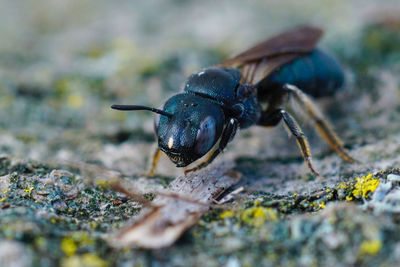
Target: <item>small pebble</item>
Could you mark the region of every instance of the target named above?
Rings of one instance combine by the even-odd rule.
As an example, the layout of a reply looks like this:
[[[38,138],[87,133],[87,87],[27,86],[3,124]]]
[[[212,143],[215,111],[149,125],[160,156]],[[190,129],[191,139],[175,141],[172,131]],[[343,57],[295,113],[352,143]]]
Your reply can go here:
[[[388,182],[389,181],[396,182],[400,182],[400,176],[398,175],[393,174],[389,174],[387,177]]]

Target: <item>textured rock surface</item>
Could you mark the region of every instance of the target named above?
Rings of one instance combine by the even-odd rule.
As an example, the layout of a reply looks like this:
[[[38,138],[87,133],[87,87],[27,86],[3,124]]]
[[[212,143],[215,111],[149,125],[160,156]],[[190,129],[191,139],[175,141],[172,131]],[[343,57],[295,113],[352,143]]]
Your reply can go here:
[[[44,0],[37,3],[4,1],[0,10],[0,133],[0,262],[20,266],[34,265],[39,266],[109,266],[150,265],[189,266],[194,264],[207,266],[298,265],[320,265],[335,266],[339,264],[375,266],[379,264],[394,265],[400,261],[399,210],[400,201],[398,180],[400,163],[400,106],[399,102],[400,40],[397,1],[329,1],[323,4],[316,1],[304,1],[245,3],[241,1],[215,2],[150,1],[133,3],[129,1],[86,1],[78,4]],[[323,143],[306,121],[299,119],[309,138],[316,167],[325,179],[317,180],[308,173],[294,141],[288,138],[281,126],[272,129],[254,128],[242,132],[208,170],[225,163],[244,175],[236,188],[243,186],[244,190],[232,202],[214,206],[170,248],[156,251],[146,251],[133,246],[120,249],[111,247],[108,242],[109,236],[138,214],[142,208],[140,204],[113,190],[109,183],[116,177],[124,177],[130,189],[151,200],[156,192],[166,187],[180,172],[166,159],[162,157],[158,176],[150,179],[142,178],[153,144],[152,115],[144,112],[124,113],[109,110],[112,103],[136,103],[157,106],[168,96],[178,91],[187,75],[240,51],[268,35],[294,25],[309,22],[325,27],[326,33],[321,45],[334,53],[344,65],[349,82],[347,89],[332,99],[324,99],[318,102],[354,157],[360,160],[360,164],[345,163]]]

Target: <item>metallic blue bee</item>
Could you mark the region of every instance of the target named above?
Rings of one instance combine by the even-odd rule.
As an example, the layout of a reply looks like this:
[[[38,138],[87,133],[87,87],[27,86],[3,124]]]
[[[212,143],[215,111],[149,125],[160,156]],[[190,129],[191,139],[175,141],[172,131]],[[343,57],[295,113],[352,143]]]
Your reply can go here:
[[[113,105],[112,109],[125,110],[148,110],[158,114],[155,121],[155,131],[158,137],[158,148],[154,156],[150,175],[154,174],[161,151],[167,154],[177,167],[185,167],[204,156],[205,159],[192,168],[186,169],[185,173],[203,168],[212,162],[233,138],[238,128],[244,129],[254,125],[270,127],[275,126],[282,120],[296,139],[303,156],[311,172],[318,176],[312,164],[308,143],[298,123],[284,108],[288,98],[292,98],[312,121],[315,127],[322,137],[341,157],[350,162],[355,162],[344,148],[342,143],[308,95],[314,97],[331,96],[343,85],[344,77],[342,69],[333,57],[315,47],[322,34],[320,29],[310,26],[302,26],[278,35],[263,42],[235,57],[190,76],[184,86],[184,91],[168,99],[162,110],[144,106],[130,105]]]

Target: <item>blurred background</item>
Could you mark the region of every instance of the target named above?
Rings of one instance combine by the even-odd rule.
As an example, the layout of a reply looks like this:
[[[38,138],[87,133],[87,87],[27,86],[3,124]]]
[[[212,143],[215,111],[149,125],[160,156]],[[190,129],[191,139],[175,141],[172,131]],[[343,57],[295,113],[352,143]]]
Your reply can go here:
[[[354,196],[355,177],[373,172],[384,182],[388,173],[399,174],[400,130],[400,0],[250,1],[233,0],[213,1],[154,0],[140,1],[116,0],[87,0],[75,1],[53,0],[0,0],[0,265],[5,262],[28,266],[53,266],[59,264],[65,266],[177,266],[206,265],[214,266],[295,265],[339,265],[344,262],[349,266],[367,265],[376,266],[386,260],[389,267],[400,261],[398,197],[393,202],[394,215],[368,212],[360,207],[368,196]],[[213,208],[175,245],[163,251],[151,252],[130,248],[118,250],[107,245],[107,234],[120,227],[141,210],[140,205],[109,188],[104,176],[71,167],[75,163],[86,162],[120,172],[145,193],[163,188],[180,172],[167,158],[162,158],[158,177],[153,179],[137,178],[145,170],[154,142],[152,112],[120,112],[109,109],[112,104],[138,104],[160,107],[169,96],[179,92],[187,75],[239,53],[265,38],[300,24],[313,24],[326,30],[319,46],[335,55],[344,67],[348,82],[345,90],[336,96],[318,102],[353,156],[360,160],[360,164],[346,164],[318,138],[307,121],[299,119],[309,139],[316,168],[327,180],[318,180],[310,176],[293,139],[289,141],[281,126],[266,130],[257,126],[241,132],[214,164],[232,161],[243,175],[241,184],[246,188],[237,201]],[[274,221],[264,216],[255,228],[253,209],[274,214]],[[247,221],[242,220],[243,214],[251,214]]]
[[[343,64],[358,100],[362,98],[359,94],[363,89],[372,91],[371,84],[385,77],[383,83],[396,88],[398,76],[389,74],[399,70],[399,1],[239,1],[184,1],[176,0],[160,1],[156,0],[142,1],[61,1],[5,1],[0,3],[0,128],[0,152],[41,161],[73,160],[92,162],[121,170],[126,174],[137,173],[146,167],[146,159],[140,151],[149,151],[153,140],[152,114],[141,112],[132,113],[112,111],[109,107],[113,103],[141,104],[159,107],[167,97],[178,92],[189,74],[234,55],[273,34],[299,24],[310,23],[321,27],[326,31],[321,46],[333,52]],[[243,146],[252,148],[253,154],[271,155],[278,153],[283,156],[292,153],[292,148],[267,151],[264,140],[245,142]],[[348,105],[341,114],[339,109],[330,114],[341,116],[349,110],[362,117],[369,100]],[[356,122],[342,123],[354,128],[360,127]],[[370,62],[382,64],[386,69],[377,69],[377,64],[369,66]],[[380,53],[392,54],[383,58]],[[383,32],[375,27],[385,28]],[[174,169],[166,163],[167,168]]]

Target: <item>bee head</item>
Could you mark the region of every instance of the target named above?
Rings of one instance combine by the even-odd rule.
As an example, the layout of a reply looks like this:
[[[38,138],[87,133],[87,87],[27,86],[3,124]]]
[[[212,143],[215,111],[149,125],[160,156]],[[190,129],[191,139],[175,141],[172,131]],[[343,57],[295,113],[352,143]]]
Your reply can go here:
[[[171,117],[157,116],[155,122],[155,128],[158,138],[159,148],[168,155],[171,160],[175,163],[177,167],[184,167],[188,165],[206,154],[216,143],[221,135],[224,123],[224,113],[220,106],[204,98],[188,94],[179,94],[170,98],[166,103],[164,107],[165,111],[174,115]]]
[[[140,106],[131,106],[113,105],[112,108],[122,110],[149,110],[156,113],[154,124],[160,150],[166,153],[173,163],[178,167],[184,167],[188,165],[206,154],[218,141],[222,133],[225,118],[222,108],[217,104],[207,99],[197,96],[189,94],[179,94],[170,98],[165,104],[163,110]]]

